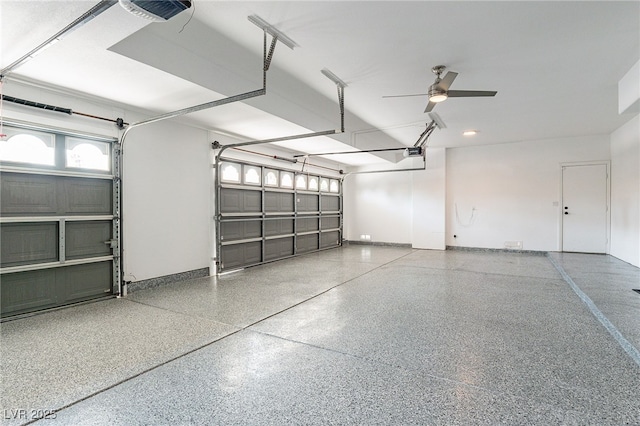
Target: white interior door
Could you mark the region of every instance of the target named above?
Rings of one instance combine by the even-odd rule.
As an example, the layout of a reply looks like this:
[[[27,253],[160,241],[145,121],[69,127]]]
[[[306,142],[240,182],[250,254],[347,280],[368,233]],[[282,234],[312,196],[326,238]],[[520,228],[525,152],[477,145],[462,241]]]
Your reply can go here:
[[[563,200],[562,213],[562,250],[568,252],[597,253],[607,253],[607,243],[608,181],[607,164],[595,164],[591,165],[562,166],[562,196]]]

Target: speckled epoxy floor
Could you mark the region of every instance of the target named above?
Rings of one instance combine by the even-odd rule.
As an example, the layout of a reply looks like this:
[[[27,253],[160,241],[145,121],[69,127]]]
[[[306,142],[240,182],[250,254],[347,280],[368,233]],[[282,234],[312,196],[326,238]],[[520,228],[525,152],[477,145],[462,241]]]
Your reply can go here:
[[[25,424],[11,411],[56,410],[43,424],[91,425],[332,424],[418,424],[422,425],[477,424],[586,424],[603,425],[640,424],[640,361],[624,349],[563,277],[564,272],[634,350],[640,347],[640,295],[630,290],[640,287],[640,270],[609,256],[552,253],[548,255],[471,251],[426,251],[392,247],[348,246],[266,265],[217,278],[205,278],[133,293],[130,297],[71,308],[2,324],[2,382],[3,424]]]

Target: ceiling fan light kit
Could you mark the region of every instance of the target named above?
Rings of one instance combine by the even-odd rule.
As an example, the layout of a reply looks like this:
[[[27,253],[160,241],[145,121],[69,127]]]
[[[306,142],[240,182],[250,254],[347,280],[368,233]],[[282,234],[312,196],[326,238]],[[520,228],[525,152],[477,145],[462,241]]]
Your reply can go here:
[[[432,85],[428,91],[429,101],[430,102],[438,103],[444,101],[448,98],[446,91],[442,90],[437,87],[437,85]]]

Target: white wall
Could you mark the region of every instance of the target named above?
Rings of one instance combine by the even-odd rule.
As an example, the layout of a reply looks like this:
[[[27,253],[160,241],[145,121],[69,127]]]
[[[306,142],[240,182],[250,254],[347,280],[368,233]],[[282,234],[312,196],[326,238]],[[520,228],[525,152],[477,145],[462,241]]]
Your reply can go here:
[[[505,248],[505,243],[520,241],[524,250],[548,251],[559,251],[560,209],[561,189],[560,185],[561,163],[601,160],[610,160],[609,136],[580,137],[450,149],[447,154],[447,245],[456,246],[492,248]]]
[[[125,251],[123,263],[126,280],[136,281],[209,267],[209,242],[211,169],[209,160],[210,148],[206,131],[184,126],[167,121],[152,124],[131,130],[125,144],[123,234]],[[115,119],[119,117],[130,123],[147,117],[139,112],[74,93],[9,80],[4,86],[4,93],[11,96],[72,109],[76,111]],[[4,102],[4,117],[46,126],[117,138],[120,132],[114,123],[37,109]]]
[[[359,241],[361,235],[370,235],[373,242],[408,244],[412,243],[412,173],[425,173],[421,171],[414,171],[412,172],[400,172],[373,174],[355,174],[347,176],[344,181],[344,238],[351,241]]]
[[[344,238],[351,241],[360,241],[362,235],[370,235],[373,243],[411,244],[413,248],[434,249],[445,249],[445,148],[428,148],[427,153],[426,170],[348,175],[344,182]],[[372,166],[358,169],[362,171],[414,168],[423,168],[422,158],[404,160],[391,166],[385,165]]]
[[[136,281],[209,267],[210,249],[209,243],[210,207],[210,192],[212,175],[210,159],[210,148],[207,131],[179,125],[173,122],[164,121],[132,129],[126,139],[124,149],[123,204],[124,272],[126,281]]]
[[[505,248],[505,242],[520,241],[524,250],[559,251],[561,176],[561,163],[610,160],[610,136],[602,135],[448,149],[440,153],[431,147],[427,151],[427,171],[354,175],[347,178],[345,186],[345,237],[350,240],[359,240],[361,234],[370,234],[374,242],[410,243],[417,248],[443,249],[447,246],[456,246],[490,248]]]
[[[635,117],[611,134],[611,199],[612,203],[611,216],[611,255],[636,266],[640,266],[640,115]]]
[[[445,240],[445,214],[446,152],[445,148],[427,148],[427,167],[425,172],[412,172],[413,181],[412,186],[412,212],[413,218],[412,241],[412,247],[422,249],[437,249],[442,250],[446,249]]]

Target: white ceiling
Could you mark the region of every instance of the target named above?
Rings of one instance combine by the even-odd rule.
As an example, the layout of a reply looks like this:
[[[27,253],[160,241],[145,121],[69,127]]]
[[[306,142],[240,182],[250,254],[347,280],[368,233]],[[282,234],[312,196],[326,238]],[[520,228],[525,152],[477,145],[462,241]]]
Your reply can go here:
[[[452,98],[434,108],[447,126],[431,135],[430,146],[451,147],[609,133],[631,118],[617,113],[617,82],[640,58],[640,1],[543,2],[375,1],[261,1],[255,2],[194,0],[194,7],[165,23],[152,23],[131,15],[117,4],[7,76],[5,91],[9,95],[11,78],[31,80],[129,105],[158,114],[262,88],[263,32],[246,18],[255,13],[299,44],[293,51],[278,43],[267,79],[268,95],[183,116],[185,122],[248,140],[340,128],[336,86],[319,71],[326,67],[345,82],[346,133],[330,138],[324,137],[281,144],[297,152],[325,152],[413,145],[430,117],[424,113],[427,97],[384,99],[384,95],[424,93],[435,78],[429,68],[442,63],[459,74],[451,89],[498,90],[495,98]],[[97,4],[98,0],[28,1],[0,0],[2,68],[13,62]],[[345,164],[363,164],[397,156],[350,155],[339,158]],[[473,139],[461,135],[466,128],[480,131]]]

